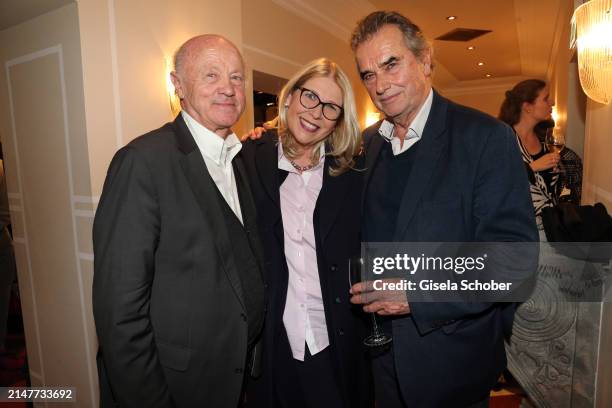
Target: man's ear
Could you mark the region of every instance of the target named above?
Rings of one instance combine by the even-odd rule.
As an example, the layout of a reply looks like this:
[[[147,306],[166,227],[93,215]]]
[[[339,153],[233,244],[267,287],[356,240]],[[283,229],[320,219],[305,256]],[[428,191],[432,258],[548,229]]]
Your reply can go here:
[[[427,48],[429,49],[423,51],[421,55],[420,60],[421,64],[423,64],[423,71],[426,77],[427,76],[431,76],[432,74],[432,59],[433,57],[431,48]]]
[[[182,84],[180,76],[175,72],[177,71],[172,71],[170,74],[172,84],[173,84],[175,90],[175,94],[177,95],[179,99],[183,99],[184,97],[184,93],[182,88]]]

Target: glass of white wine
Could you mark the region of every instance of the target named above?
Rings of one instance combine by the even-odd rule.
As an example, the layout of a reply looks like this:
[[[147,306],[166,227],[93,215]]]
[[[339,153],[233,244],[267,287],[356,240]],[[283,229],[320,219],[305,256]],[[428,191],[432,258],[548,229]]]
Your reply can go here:
[[[545,140],[545,144],[548,151],[552,153],[556,153],[560,154],[565,146],[565,139],[564,134],[555,128],[549,128],[546,133]],[[553,173],[559,173],[560,171],[558,166],[555,166],[552,170]]]

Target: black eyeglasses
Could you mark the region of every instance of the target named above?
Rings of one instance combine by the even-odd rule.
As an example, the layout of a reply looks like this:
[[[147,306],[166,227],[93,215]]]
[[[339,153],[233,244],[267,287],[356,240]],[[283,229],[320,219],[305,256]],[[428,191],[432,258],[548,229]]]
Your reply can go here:
[[[327,102],[322,102],[317,94],[310,90],[306,88],[301,87],[300,102],[303,107],[309,109],[313,109],[321,105],[322,107],[322,113],[325,118],[331,121],[335,121],[338,120],[343,111],[342,107],[333,103]]]

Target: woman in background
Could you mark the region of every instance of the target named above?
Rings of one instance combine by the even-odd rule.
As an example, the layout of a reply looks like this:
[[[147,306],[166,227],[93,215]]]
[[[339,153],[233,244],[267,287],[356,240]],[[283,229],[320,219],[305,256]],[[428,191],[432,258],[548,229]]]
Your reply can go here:
[[[366,319],[360,308],[352,307],[349,301],[348,259],[360,254],[360,200],[362,176],[355,168],[355,159],[360,147],[360,136],[352,88],[346,74],[332,61],[323,58],[308,63],[289,80],[279,95],[278,130],[267,130],[260,139],[247,141],[241,150],[258,211],[258,223],[266,257],[265,281],[268,287],[268,307],[263,337],[263,372],[261,377],[247,384],[247,407],[347,407],[372,407],[372,392],[366,351],[361,342],[366,335]]]
[[[502,104],[498,118],[509,125],[514,129],[523,159],[526,165],[529,177],[531,194],[541,239],[544,240],[543,228],[541,214],[543,208],[552,206],[557,203],[557,188],[559,175],[551,170],[559,164],[560,154],[548,152],[544,144],[538,137],[534,129],[541,122],[551,118],[553,104],[550,99],[549,90],[546,82],[536,79],[530,79],[518,83],[510,90],[506,92],[505,99]]]

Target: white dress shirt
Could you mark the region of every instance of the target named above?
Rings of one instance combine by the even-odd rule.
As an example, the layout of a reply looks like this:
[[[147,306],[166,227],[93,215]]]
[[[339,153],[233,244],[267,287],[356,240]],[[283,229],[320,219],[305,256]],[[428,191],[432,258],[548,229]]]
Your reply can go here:
[[[404,137],[404,142],[402,147],[400,144],[400,139],[395,137],[394,124],[386,120],[383,121],[378,131],[381,136],[386,140],[391,143],[393,154],[396,156],[406,151],[407,150],[420,140],[431,109],[433,98],[433,90],[430,90],[429,94],[424,103],[410,125]]]
[[[289,273],[286,302],[283,314],[283,321],[291,349],[293,358],[300,361],[304,360],[306,345],[311,355],[315,355],[329,346],[329,341],[318,269],[313,215],[318,197],[323,184],[324,168],[324,145],[321,146],[319,163],[313,168],[300,174],[283,154],[282,146],[279,142],[278,151],[278,168],[290,172],[280,188],[280,198],[284,237],[284,249]]]
[[[227,203],[242,224],[243,223],[237,187],[233,171],[232,160],[242,148],[242,144],[236,135],[233,132],[224,139],[220,136],[203,126],[194,119],[187,112],[182,111],[183,118],[193,137],[202,155],[209,173],[219,191]]]

